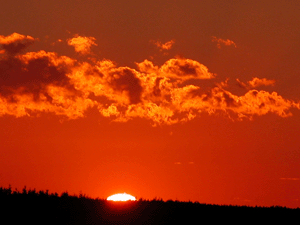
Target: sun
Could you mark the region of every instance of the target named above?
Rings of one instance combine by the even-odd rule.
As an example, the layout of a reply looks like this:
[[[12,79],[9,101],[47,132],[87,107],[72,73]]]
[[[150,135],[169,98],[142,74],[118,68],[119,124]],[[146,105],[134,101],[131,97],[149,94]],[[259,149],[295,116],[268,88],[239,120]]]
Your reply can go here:
[[[112,195],[107,198],[107,200],[114,201],[136,201],[136,198],[134,196],[127,194],[124,192],[125,193],[120,193]]]

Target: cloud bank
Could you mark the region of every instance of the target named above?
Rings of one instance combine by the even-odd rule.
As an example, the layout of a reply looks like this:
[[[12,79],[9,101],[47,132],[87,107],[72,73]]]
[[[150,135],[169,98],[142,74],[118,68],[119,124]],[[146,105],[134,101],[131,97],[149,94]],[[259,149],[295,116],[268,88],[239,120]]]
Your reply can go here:
[[[109,118],[115,121],[124,122],[136,118],[143,118],[151,121],[154,125],[161,124],[171,124],[188,121],[200,116],[204,113],[211,114],[220,114],[237,120],[273,113],[281,117],[292,116],[290,109],[295,108],[300,109],[299,103],[291,100],[285,99],[276,92],[271,93],[263,90],[256,90],[255,87],[263,85],[274,85],[274,81],[263,78],[255,78],[247,84],[240,82],[241,86],[247,87],[247,94],[240,96],[235,95],[226,89],[227,81],[217,84],[204,92],[201,86],[201,80],[214,79],[217,75],[209,71],[206,66],[195,60],[183,58],[172,58],[159,66],[148,60],[136,64],[136,68],[120,66],[110,60],[100,60],[96,58],[81,60],[60,55],[54,52],[47,52],[42,50],[35,52],[24,52],[27,46],[34,43],[36,38],[15,33],[9,36],[0,36],[0,43],[2,54],[0,54],[0,116],[9,115],[17,117],[28,116],[35,116],[45,113],[50,113],[70,119],[84,117],[88,109],[96,108],[101,116]],[[96,38],[78,36],[68,40],[68,44],[74,46],[76,51],[83,54],[90,53],[90,47],[95,44]]]

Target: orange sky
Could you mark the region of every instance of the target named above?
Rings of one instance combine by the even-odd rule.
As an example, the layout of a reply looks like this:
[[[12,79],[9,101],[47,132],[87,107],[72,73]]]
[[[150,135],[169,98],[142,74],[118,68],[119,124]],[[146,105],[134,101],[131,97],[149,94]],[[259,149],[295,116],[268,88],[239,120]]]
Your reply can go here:
[[[103,198],[119,192],[125,192],[140,198],[151,199],[158,198],[218,204],[250,205],[300,207],[300,146],[299,142],[300,120],[300,73],[299,17],[300,3],[296,1],[198,1],[149,1],[145,2],[117,1],[42,1],[31,0],[24,2],[13,0],[3,3],[0,22],[0,185],[21,189],[25,186],[55,192],[84,193],[89,196]]]

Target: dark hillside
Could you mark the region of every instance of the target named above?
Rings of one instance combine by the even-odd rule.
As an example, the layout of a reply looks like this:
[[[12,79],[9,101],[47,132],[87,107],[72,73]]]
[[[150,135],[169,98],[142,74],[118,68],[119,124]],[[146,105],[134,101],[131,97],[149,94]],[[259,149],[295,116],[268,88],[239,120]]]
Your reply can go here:
[[[88,224],[204,224],[212,224],[229,221],[235,224],[242,224],[246,222],[255,222],[261,224],[273,222],[283,222],[286,224],[290,221],[299,221],[300,209],[292,209],[281,207],[249,207],[208,205],[204,204],[188,202],[148,200],[143,200],[127,202],[112,202],[101,199],[93,199],[82,196],[71,196],[66,192],[59,195],[57,193],[49,194],[48,192],[31,190],[28,191],[24,188],[22,192],[12,191],[11,188],[0,188],[0,210],[1,221],[10,221],[4,224],[66,224],[79,225]]]

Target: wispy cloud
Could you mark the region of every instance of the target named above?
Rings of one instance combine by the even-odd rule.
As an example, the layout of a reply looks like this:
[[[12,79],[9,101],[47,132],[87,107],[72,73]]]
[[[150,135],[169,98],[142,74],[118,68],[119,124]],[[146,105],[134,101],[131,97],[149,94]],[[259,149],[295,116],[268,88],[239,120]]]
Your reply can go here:
[[[246,83],[243,82],[238,79],[236,79],[238,83],[238,84],[240,87],[249,89],[254,88],[261,86],[274,86],[275,82],[275,80],[271,80],[264,78],[259,78],[255,77],[250,81],[249,81]]]
[[[280,178],[280,180],[294,181],[299,181],[300,179],[300,178]]]
[[[236,48],[237,46],[232,40],[226,39],[227,40],[220,38],[218,38],[214,36],[212,37],[212,41],[217,43],[217,47],[220,48],[223,46],[232,46]]]
[[[260,79],[256,77],[254,78],[250,81],[248,82],[251,87],[254,88],[260,86],[273,86],[275,84],[275,80],[269,80],[265,78]]]
[[[161,51],[166,50],[170,50],[173,46],[175,44],[175,40],[172,40],[168,41],[164,43],[163,43],[160,41],[152,41],[152,43],[158,47]]]
[[[195,60],[183,58],[172,58],[166,61],[163,65],[159,66],[148,60],[136,64],[136,68],[121,66],[110,60],[98,60],[95,56],[92,60],[76,59],[66,56],[61,56],[54,52],[39,51],[35,52],[20,53],[12,55],[6,48],[7,40],[12,40],[8,43],[14,45],[22,40],[26,43],[36,40],[34,38],[22,35],[1,36],[1,48],[6,51],[0,55],[0,115],[12,115],[17,117],[26,116],[34,116],[46,112],[72,119],[85,116],[85,112],[90,108],[96,108],[102,116],[109,118],[115,121],[124,122],[136,118],[143,118],[149,120],[154,124],[171,124],[189,121],[199,116],[203,113],[214,114],[218,113],[231,118],[239,120],[273,113],[281,117],[291,116],[291,108],[300,109],[299,103],[292,100],[285,99],[279,93],[252,89],[254,87],[265,85],[271,85],[275,82],[265,79],[255,78],[247,83],[240,83],[248,88],[246,95],[238,96],[228,91],[226,81],[216,84],[207,91],[202,90],[201,79],[214,79],[217,75],[209,71],[206,66]],[[90,45],[73,44],[81,48],[90,50]],[[92,38],[80,37],[80,40],[96,40]],[[192,80],[198,80],[200,85],[193,84]]]

